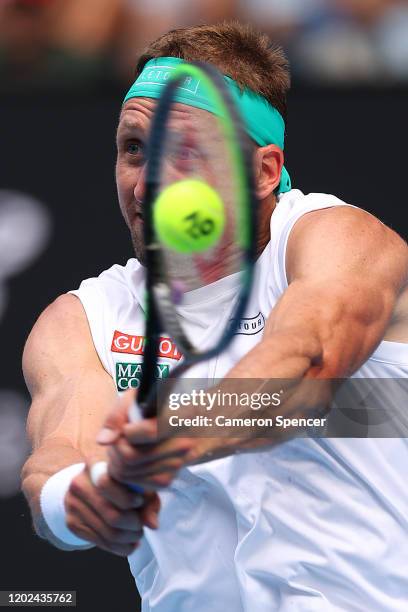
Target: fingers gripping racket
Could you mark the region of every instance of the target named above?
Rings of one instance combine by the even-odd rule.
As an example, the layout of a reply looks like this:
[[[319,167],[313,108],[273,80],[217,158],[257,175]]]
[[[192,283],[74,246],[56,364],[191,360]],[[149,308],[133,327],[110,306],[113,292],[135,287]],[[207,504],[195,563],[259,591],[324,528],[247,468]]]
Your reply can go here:
[[[146,186],[143,207],[145,260],[146,269],[145,338],[144,359],[136,406],[130,410],[130,420],[154,417],[157,412],[157,368],[160,337],[170,336],[183,356],[183,360],[171,373],[172,379],[180,376],[193,365],[215,357],[228,346],[244,313],[251,287],[252,272],[255,259],[255,237],[257,208],[252,171],[254,147],[246,133],[223,76],[211,66],[203,63],[188,63],[177,66],[163,90],[154,115],[147,150]],[[220,324],[210,343],[199,343],[198,335],[190,332],[182,311],[191,291],[211,285],[224,277],[234,277],[237,289],[226,322]],[[186,79],[204,86],[212,111],[190,108],[189,112],[174,100],[178,89],[185,87]]]

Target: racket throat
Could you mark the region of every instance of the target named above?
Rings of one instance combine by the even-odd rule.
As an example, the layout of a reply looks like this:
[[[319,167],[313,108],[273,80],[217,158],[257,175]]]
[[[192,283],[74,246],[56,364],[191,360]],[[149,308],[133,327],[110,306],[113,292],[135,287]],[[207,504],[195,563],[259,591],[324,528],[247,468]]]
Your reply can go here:
[[[179,350],[183,353],[195,353],[195,348],[186,336],[179,320],[179,316],[174,306],[173,297],[173,289],[165,282],[161,281],[153,286],[153,291],[155,302],[157,306],[163,327],[176,344]]]

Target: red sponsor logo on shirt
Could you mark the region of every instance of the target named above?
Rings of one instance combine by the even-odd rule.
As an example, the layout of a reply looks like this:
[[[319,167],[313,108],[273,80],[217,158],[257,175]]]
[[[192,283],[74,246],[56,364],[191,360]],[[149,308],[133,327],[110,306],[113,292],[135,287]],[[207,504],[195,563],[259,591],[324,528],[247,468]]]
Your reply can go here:
[[[112,341],[111,350],[113,352],[140,355],[144,355],[145,337],[143,336],[126,334],[117,330],[115,330]],[[175,345],[170,338],[161,337],[159,343],[158,357],[180,360],[182,356]]]

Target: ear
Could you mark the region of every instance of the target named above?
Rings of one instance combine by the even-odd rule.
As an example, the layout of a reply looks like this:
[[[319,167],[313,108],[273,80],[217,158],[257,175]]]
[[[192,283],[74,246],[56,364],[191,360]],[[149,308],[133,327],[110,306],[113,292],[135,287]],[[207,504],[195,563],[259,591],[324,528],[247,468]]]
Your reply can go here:
[[[258,147],[255,152],[254,159],[254,170],[256,194],[259,200],[263,200],[271,194],[279,184],[281,179],[281,173],[284,162],[284,156],[283,151],[277,146],[272,144],[264,147]]]

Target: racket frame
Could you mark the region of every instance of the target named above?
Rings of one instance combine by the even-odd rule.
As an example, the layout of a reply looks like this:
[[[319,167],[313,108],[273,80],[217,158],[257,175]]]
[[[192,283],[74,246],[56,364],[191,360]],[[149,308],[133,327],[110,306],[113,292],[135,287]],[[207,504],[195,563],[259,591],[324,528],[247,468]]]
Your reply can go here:
[[[171,75],[159,99],[153,118],[147,149],[146,183],[143,205],[144,229],[144,240],[146,257],[145,342],[142,375],[137,400],[138,407],[144,418],[156,416],[157,382],[155,376],[161,331],[165,329],[183,355],[184,361],[173,369],[171,377],[175,379],[196,363],[213,358],[222,352],[232,340],[247,305],[252,285],[252,272],[256,257],[256,234],[258,205],[253,176],[253,145],[250,141],[222,74],[211,65],[201,62],[181,63]],[[188,339],[181,326],[172,300],[171,289],[166,281],[165,266],[161,249],[155,233],[153,217],[153,207],[159,192],[165,140],[164,135],[172,105],[177,89],[186,77],[192,77],[203,82],[215,102],[216,107],[221,110],[219,117],[229,150],[235,175],[238,197],[238,222],[242,230],[239,235],[243,257],[242,284],[236,306],[227,325],[215,346],[205,352],[198,352]]]

